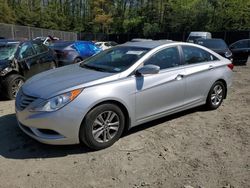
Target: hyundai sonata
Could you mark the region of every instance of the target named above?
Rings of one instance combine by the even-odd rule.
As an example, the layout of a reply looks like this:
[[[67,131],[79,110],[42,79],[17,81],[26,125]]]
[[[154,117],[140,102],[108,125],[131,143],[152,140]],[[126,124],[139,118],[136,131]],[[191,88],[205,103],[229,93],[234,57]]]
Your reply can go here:
[[[227,95],[227,91],[231,84],[233,66],[229,60],[206,48],[195,44],[166,41],[145,41],[143,42],[129,42],[102,52],[80,63],[45,72],[37,75],[28,80],[19,91],[16,100],[16,114],[20,128],[31,137],[43,143],[52,144],[72,144],[83,143],[93,149],[102,149],[110,146],[119,139],[123,131],[146,122],[171,114],[205,104],[210,109],[218,108]]]

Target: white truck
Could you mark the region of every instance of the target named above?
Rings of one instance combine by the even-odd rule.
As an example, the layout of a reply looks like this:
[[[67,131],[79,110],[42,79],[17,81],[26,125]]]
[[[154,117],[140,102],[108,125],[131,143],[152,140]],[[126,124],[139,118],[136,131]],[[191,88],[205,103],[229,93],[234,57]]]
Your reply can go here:
[[[194,32],[190,32],[189,37],[188,35],[187,42],[195,43],[194,42],[195,40],[199,38],[207,39],[211,39],[212,38],[212,34],[209,32],[204,32],[198,31],[198,32],[196,31]]]

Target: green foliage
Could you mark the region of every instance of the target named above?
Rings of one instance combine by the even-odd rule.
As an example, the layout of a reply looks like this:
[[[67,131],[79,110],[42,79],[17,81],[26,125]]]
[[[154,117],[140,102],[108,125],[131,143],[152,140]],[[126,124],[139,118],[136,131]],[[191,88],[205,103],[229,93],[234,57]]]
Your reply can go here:
[[[155,35],[155,34],[160,32],[159,25],[157,23],[149,24],[151,23],[146,23],[144,24],[143,33],[145,37],[151,37]]]
[[[232,30],[250,30],[250,1],[244,0],[0,0],[0,22],[7,23],[15,23],[20,25],[24,25],[54,29],[73,31],[116,33],[134,33],[143,34],[149,37],[159,32],[179,32],[195,30],[217,31]]]
[[[0,0],[0,23],[13,23],[15,22],[15,18],[14,13],[7,3],[7,1],[5,0]]]

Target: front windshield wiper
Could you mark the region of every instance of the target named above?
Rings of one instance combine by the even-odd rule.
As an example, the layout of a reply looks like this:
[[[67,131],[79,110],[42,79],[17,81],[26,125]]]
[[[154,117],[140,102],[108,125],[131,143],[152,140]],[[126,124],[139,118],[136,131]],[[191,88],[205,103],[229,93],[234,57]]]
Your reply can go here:
[[[103,72],[107,72],[107,70],[103,68],[89,65],[85,64],[81,63],[83,64],[80,64],[81,67],[89,69]]]

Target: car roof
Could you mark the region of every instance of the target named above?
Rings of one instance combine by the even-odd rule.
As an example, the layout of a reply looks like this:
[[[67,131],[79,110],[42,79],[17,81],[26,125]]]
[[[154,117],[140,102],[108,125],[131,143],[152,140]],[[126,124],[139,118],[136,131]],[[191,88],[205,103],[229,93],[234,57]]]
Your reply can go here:
[[[242,41],[250,41],[250,39],[243,39],[239,40],[234,42],[234,43]]]
[[[149,41],[133,42],[127,42],[119,46],[122,46],[137,47],[152,49],[165,44],[169,44],[174,43],[174,41],[164,40],[152,40],[154,41]]]
[[[20,40],[16,40],[4,39],[0,39],[0,44],[7,44],[14,43],[18,43],[18,44],[22,42]]]
[[[0,42],[10,43],[11,42],[20,43],[21,41],[22,40],[18,40],[6,39],[0,39]]]
[[[194,34],[201,35],[212,34],[210,32],[200,31],[193,31],[189,33],[192,35]]]
[[[198,41],[225,41],[223,39],[219,38],[203,39],[205,38],[199,38],[195,40]]]

